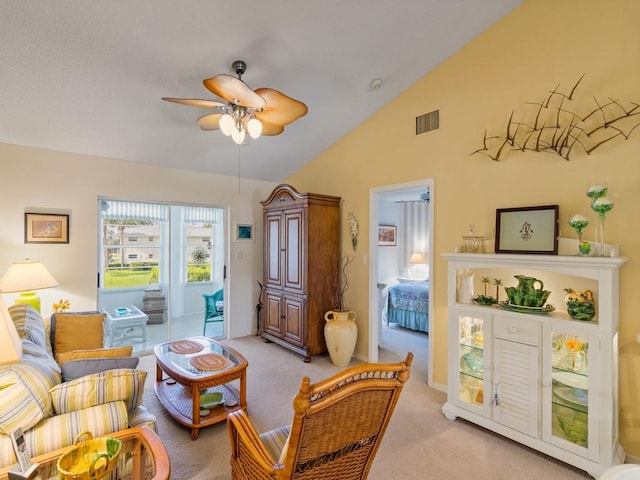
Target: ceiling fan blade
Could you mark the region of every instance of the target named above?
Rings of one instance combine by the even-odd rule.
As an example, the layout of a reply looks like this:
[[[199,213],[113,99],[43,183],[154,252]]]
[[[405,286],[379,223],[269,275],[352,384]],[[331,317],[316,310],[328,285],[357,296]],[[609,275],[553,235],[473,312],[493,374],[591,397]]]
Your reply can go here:
[[[262,126],[262,135],[267,136],[273,136],[281,134],[284,130],[284,126],[274,124],[261,120]]]
[[[203,82],[206,88],[215,94],[231,103],[240,105],[245,107],[258,108],[264,108],[266,104],[265,100],[259,95],[248,87],[244,82],[237,78],[226,74],[221,74],[212,78],[206,79]]]
[[[257,112],[256,117],[267,122],[278,125],[286,125],[291,123],[304,115],[309,111],[305,104],[286,95],[276,90],[268,88],[259,88],[254,92],[265,99],[267,105],[264,107],[262,112]]]
[[[208,114],[197,119],[197,123],[202,130],[215,130],[219,128],[219,121],[222,115],[223,114]]]
[[[166,101],[180,104],[190,106],[202,108],[227,108],[224,104],[220,102],[210,100],[198,99],[183,99],[179,98],[163,97],[162,100]]]

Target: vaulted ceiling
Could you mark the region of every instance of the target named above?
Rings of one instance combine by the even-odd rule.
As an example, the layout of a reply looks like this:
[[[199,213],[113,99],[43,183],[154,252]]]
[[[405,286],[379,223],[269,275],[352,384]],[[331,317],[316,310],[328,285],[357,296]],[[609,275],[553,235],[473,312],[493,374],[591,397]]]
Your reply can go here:
[[[76,0],[0,0],[0,142],[223,174],[278,182],[300,168],[520,4],[522,0],[182,0],[118,0],[98,1]],[[241,147],[217,131],[202,131],[195,120],[210,111],[160,101],[162,97],[219,99],[203,87],[202,80],[223,73],[232,74],[231,63],[239,58],[249,65],[242,78],[250,88],[271,87],[307,104],[310,113],[288,126],[281,135],[247,140]],[[370,87],[375,79],[383,80],[381,88]]]

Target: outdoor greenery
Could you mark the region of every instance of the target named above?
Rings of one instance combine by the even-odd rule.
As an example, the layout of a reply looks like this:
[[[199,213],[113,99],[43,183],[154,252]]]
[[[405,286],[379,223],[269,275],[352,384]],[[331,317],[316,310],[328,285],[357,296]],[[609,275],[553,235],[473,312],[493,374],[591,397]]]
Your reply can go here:
[[[145,266],[141,268],[133,268],[119,269],[119,265],[117,269],[110,269],[105,272],[104,285],[105,288],[122,288],[153,285],[158,284],[159,274],[159,268],[156,266]],[[211,269],[210,265],[196,265],[190,264],[187,268],[187,274],[188,282],[203,282],[210,281],[211,275]]]
[[[203,282],[211,280],[211,265],[207,264],[201,265],[203,264],[194,265],[196,264],[189,264],[187,267],[187,282],[191,283],[194,282]]]

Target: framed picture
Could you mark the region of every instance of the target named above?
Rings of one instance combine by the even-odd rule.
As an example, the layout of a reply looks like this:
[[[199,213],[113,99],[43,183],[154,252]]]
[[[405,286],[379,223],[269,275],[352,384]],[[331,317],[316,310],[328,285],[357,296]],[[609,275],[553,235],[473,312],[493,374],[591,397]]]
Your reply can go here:
[[[380,224],[378,227],[378,246],[396,246],[397,242],[397,226],[393,225]]]
[[[558,255],[558,229],[559,205],[554,205],[520,208],[496,209],[496,228],[495,253],[548,254]]]
[[[30,213],[25,213],[25,243],[60,243],[69,244],[69,214],[52,214]]]
[[[235,226],[235,241],[241,241],[254,242],[254,224],[238,223]]]

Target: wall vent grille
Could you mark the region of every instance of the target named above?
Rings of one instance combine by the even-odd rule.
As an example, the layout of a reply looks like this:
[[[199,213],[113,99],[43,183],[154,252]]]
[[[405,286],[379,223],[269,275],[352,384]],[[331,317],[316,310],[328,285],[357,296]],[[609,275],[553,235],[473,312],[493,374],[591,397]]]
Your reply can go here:
[[[439,110],[436,110],[416,117],[416,135],[422,134],[439,128]]]

